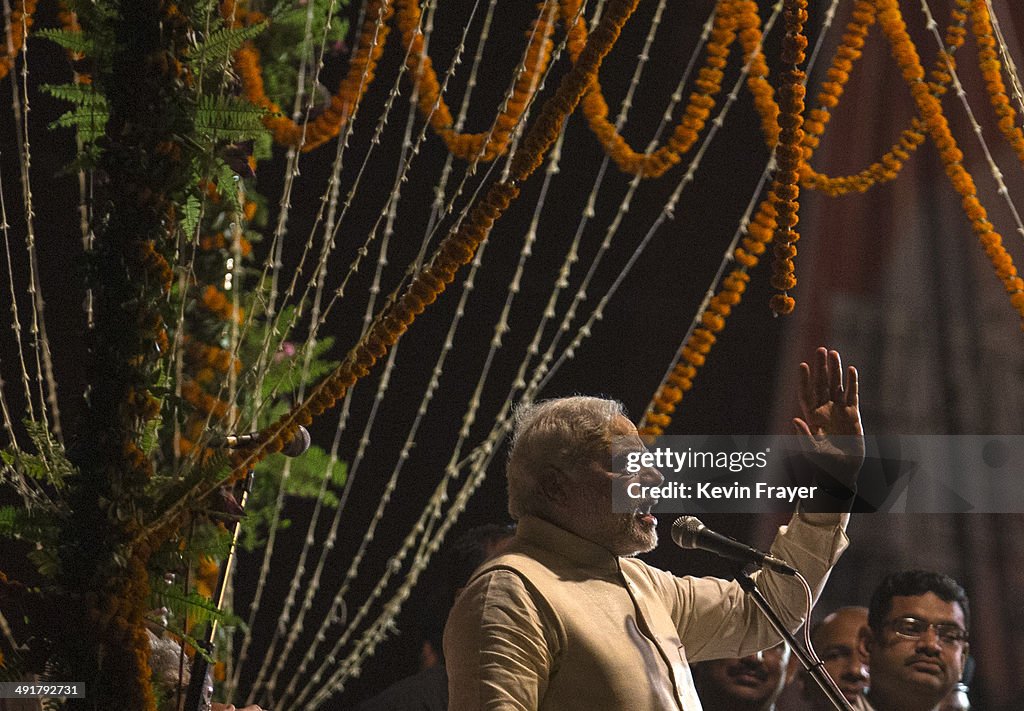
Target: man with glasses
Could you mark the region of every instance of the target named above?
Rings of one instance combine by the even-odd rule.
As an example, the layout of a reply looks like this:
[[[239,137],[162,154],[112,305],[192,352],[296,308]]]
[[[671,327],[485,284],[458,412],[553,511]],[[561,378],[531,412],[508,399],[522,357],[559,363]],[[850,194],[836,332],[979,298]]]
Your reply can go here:
[[[965,591],[954,579],[942,574],[923,571],[905,571],[889,575],[874,592],[869,607],[868,627],[861,634],[861,652],[870,668],[870,689],[867,696],[868,708],[874,711],[936,711],[961,679],[968,654],[969,604]]]

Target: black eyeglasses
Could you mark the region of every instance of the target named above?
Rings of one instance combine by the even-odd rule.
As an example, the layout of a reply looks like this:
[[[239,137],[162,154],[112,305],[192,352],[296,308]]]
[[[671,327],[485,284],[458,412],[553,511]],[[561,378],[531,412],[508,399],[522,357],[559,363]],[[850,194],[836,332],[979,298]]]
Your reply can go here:
[[[953,646],[967,641],[968,632],[955,623],[933,623],[913,617],[902,617],[886,623],[897,635],[904,638],[917,640],[923,637],[930,628],[934,628],[939,641],[944,645]]]

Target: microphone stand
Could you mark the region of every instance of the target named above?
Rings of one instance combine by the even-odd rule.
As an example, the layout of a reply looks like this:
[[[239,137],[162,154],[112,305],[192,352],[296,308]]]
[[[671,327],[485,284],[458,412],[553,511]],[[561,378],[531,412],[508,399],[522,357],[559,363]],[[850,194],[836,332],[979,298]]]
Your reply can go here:
[[[740,570],[736,578],[740,586],[749,594],[775,630],[779,634],[786,640],[804,667],[836,709],[843,711],[855,711],[853,707],[836,687],[835,683],[825,670],[822,663],[813,660],[807,650],[799,644],[794,634],[789,631],[756,586],[755,581],[748,575]]]
[[[209,673],[209,662],[207,658],[213,654],[215,647],[214,641],[218,624],[217,620],[213,619],[208,623],[207,632],[203,639],[196,642],[198,648],[193,659],[190,681],[183,711],[210,711],[212,704],[212,682],[208,681]],[[241,531],[241,519],[254,482],[254,470],[250,469],[247,474],[239,503],[242,512],[232,524],[232,535],[227,557],[220,571],[217,586],[213,600],[218,610],[222,609],[229,575],[235,558],[236,546]]]

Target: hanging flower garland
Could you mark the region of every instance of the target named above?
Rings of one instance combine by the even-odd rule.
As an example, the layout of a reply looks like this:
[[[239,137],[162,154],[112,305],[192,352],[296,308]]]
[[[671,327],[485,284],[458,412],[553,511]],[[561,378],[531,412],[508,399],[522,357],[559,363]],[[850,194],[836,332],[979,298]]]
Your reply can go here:
[[[974,180],[962,164],[963,156],[950,130],[939,100],[933,95],[924,79],[924,74],[916,49],[909,36],[897,0],[877,0],[879,9],[879,22],[890,42],[892,54],[900,67],[904,78],[908,83],[919,112],[926,125],[929,134],[939,150],[946,172],[954,188],[962,196],[962,205],[996,273],[1010,297],[1011,303],[1024,320],[1024,281],[1019,277],[1010,255],[1002,245],[1002,238],[995,230],[978,198]]]
[[[981,71],[993,107],[999,119],[998,124],[1000,130],[1012,147],[1021,163],[1024,164],[1024,133],[1017,124],[1017,115],[1008,98],[1002,78],[1002,67],[998,57],[991,21],[986,0],[959,0],[961,4],[970,1],[970,10],[972,21],[972,27],[978,47],[978,54]]]
[[[805,161],[801,167],[801,184],[805,187],[818,190],[833,197],[854,192],[864,192],[875,185],[893,180],[897,177],[907,159],[925,140],[926,126],[920,117],[914,117],[909,128],[902,132],[899,139],[882,158],[854,175],[830,177],[816,171]],[[819,107],[809,112],[805,125],[805,146],[816,147],[830,117],[830,111],[837,105],[852,67],[852,62],[860,57],[860,51],[869,26],[875,22],[875,7],[872,1],[858,0],[850,23],[828,74],[831,81],[824,82],[817,98]],[[945,47],[931,72],[930,89],[935,96],[940,97],[945,94],[952,79],[947,67],[954,62],[954,54],[963,44],[966,33],[966,13],[954,7],[944,38]]]
[[[786,67],[780,89],[779,142],[776,148],[777,174],[774,192],[776,199],[777,225],[776,240],[791,256],[781,257],[777,254],[773,264],[772,286],[781,292],[771,297],[770,306],[775,315],[787,315],[793,311],[795,301],[787,292],[796,285],[793,259],[796,254],[795,243],[801,238],[795,228],[798,221],[799,170],[803,157],[802,143],[804,135],[802,131],[805,89],[803,83],[806,75],[798,66],[804,61],[807,39],[803,32],[803,25],[807,18],[806,0],[785,0],[783,11],[786,27],[782,51],[782,61]]]
[[[522,69],[515,82],[512,94],[495,120],[493,130],[479,133],[458,133],[454,130],[451,111],[441,95],[441,88],[429,57],[424,52],[423,36],[419,29],[421,12],[417,0],[397,0],[396,24],[401,33],[406,54],[406,64],[417,87],[419,111],[455,157],[468,161],[478,160],[489,162],[506,152],[511,134],[520,120],[550,61],[553,44],[550,38],[555,28],[548,7],[555,0],[544,0],[536,4],[538,15],[527,32],[528,46]]]
[[[267,110],[270,115],[264,121],[279,144],[301,147],[307,153],[337,136],[350,117],[373,80],[377,62],[382,54],[389,31],[388,21],[395,12],[390,0],[370,0],[367,5],[365,17],[347,73],[324,111],[311,121],[300,125],[284,114],[281,108],[266,95],[260,67],[258,50],[249,42],[234,53],[235,67],[241,79],[244,94],[251,103]],[[222,16],[231,26],[259,24],[267,19],[260,13],[247,11],[236,4],[235,0],[225,0],[220,7]]]
[[[650,400],[640,433],[649,440],[662,434],[671,422],[672,415],[685,392],[691,389],[698,370],[704,363],[712,340],[699,329],[705,329],[713,334],[723,330],[732,307],[739,303],[749,278],[748,271],[756,266],[776,231],[776,215],[773,205],[776,185],[774,182],[765,199],[761,201],[741,245],[734,250],[733,259],[740,265],[726,276],[720,289],[699,315],[700,324],[679,354],[679,361]],[[771,85],[767,80],[768,68],[760,49],[761,40],[760,21],[752,2],[741,7],[739,38],[744,48],[745,60],[752,63],[747,83],[762,119],[766,143],[774,146],[771,129],[778,133],[778,125],[774,118],[779,113]],[[875,0],[857,0],[847,30],[833,60],[829,74],[831,82],[826,82],[818,96],[819,110],[832,109],[837,105],[854,61],[859,58],[863,40],[876,17]],[[829,118],[828,110],[821,115],[812,110],[808,117],[819,117],[817,124],[810,120],[805,122],[804,153],[801,174],[805,187],[822,189],[829,194],[840,194],[853,187],[856,176],[836,178],[822,176],[809,169],[808,163]],[[897,161],[904,161],[924,139],[924,123],[918,116],[890,152]],[[964,43],[966,14],[954,9],[945,36],[948,57]],[[947,89],[952,77],[945,70],[946,60],[940,56],[931,74],[930,91],[940,97]],[[880,180],[878,165],[894,165],[887,155],[863,172],[868,179],[856,185],[858,189],[866,189]],[[796,252],[795,245],[775,244],[773,253],[778,260],[792,259]],[[893,166],[892,173],[898,172],[898,166]],[[957,0],[962,4],[972,0]]]
[[[8,21],[6,44],[0,49],[0,80],[4,79],[10,72],[14,65],[16,55],[22,50],[26,31],[33,23],[33,16],[38,0],[23,0],[11,10]]]
[[[516,80],[512,94],[494,121],[494,130],[477,133],[457,133],[454,129],[451,111],[440,95],[441,88],[430,58],[423,52],[423,36],[419,30],[421,11],[417,0],[398,0],[393,7],[389,0],[375,0],[368,5],[348,72],[326,110],[313,120],[301,125],[284,115],[280,107],[266,95],[257,50],[250,42],[235,53],[235,59],[246,97],[272,114],[265,121],[278,143],[301,147],[304,152],[311,151],[337,136],[350,118],[374,78],[374,72],[390,31],[388,24],[393,14],[402,36],[407,65],[418,90],[418,110],[455,156],[465,160],[491,161],[506,151],[511,134],[520,120],[550,61],[554,26],[548,17],[548,0],[537,3],[538,15],[526,34],[529,41],[523,69]],[[247,11],[232,0],[225,0],[221,7],[222,17],[233,23],[250,25],[267,20],[261,13]]]
[[[645,178],[659,178],[679,162],[695,143],[715,105],[715,97],[721,90],[721,85],[731,46],[735,39],[738,21],[736,8],[732,0],[720,0],[716,8],[712,30],[707,44],[705,64],[699,71],[695,84],[697,90],[691,94],[681,119],[664,145],[649,153],[635,151],[617,131],[615,125],[608,120],[609,107],[601,91],[601,84],[596,80],[583,99],[582,109],[590,127],[605,151],[623,172],[641,175]],[[567,26],[577,20],[569,35],[568,51],[575,62],[587,37],[585,24],[578,18],[580,7],[579,0],[563,0],[561,4],[562,22]]]

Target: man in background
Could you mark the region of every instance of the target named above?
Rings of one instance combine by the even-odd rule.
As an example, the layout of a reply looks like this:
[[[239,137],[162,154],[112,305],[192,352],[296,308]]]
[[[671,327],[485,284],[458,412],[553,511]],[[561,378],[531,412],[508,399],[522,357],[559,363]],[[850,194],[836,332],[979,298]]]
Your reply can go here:
[[[937,711],[962,679],[969,651],[968,636],[970,613],[968,598],[963,588],[949,576],[928,571],[904,571],[887,576],[873,594],[869,607],[868,627],[862,631],[860,650],[870,669],[871,679],[866,708],[876,711]]]
[[[845,698],[856,708],[862,703],[869,684],[869,675],[866,661],[860,650],[860,632],[868,623],[868,608],[860,606],[841,607],[825,617],[812,628],[811,637],[812,643],[826,670],[836,683]],[[799,708],[808,711],[833,711],[834,707],[815,682],[801,667],[793,676],[793,682],[783,695],[787,699],[794,699],[792,706],[780,703],[780,709]],[[796,701],[798,697],[803,700],[802,704]]]
[[[784,642],[767,650],[741,658],[728,658],[698,663],[692,666],[694,683],[704,711],[775,711],[775,704],[784,686],[790,650]]]

